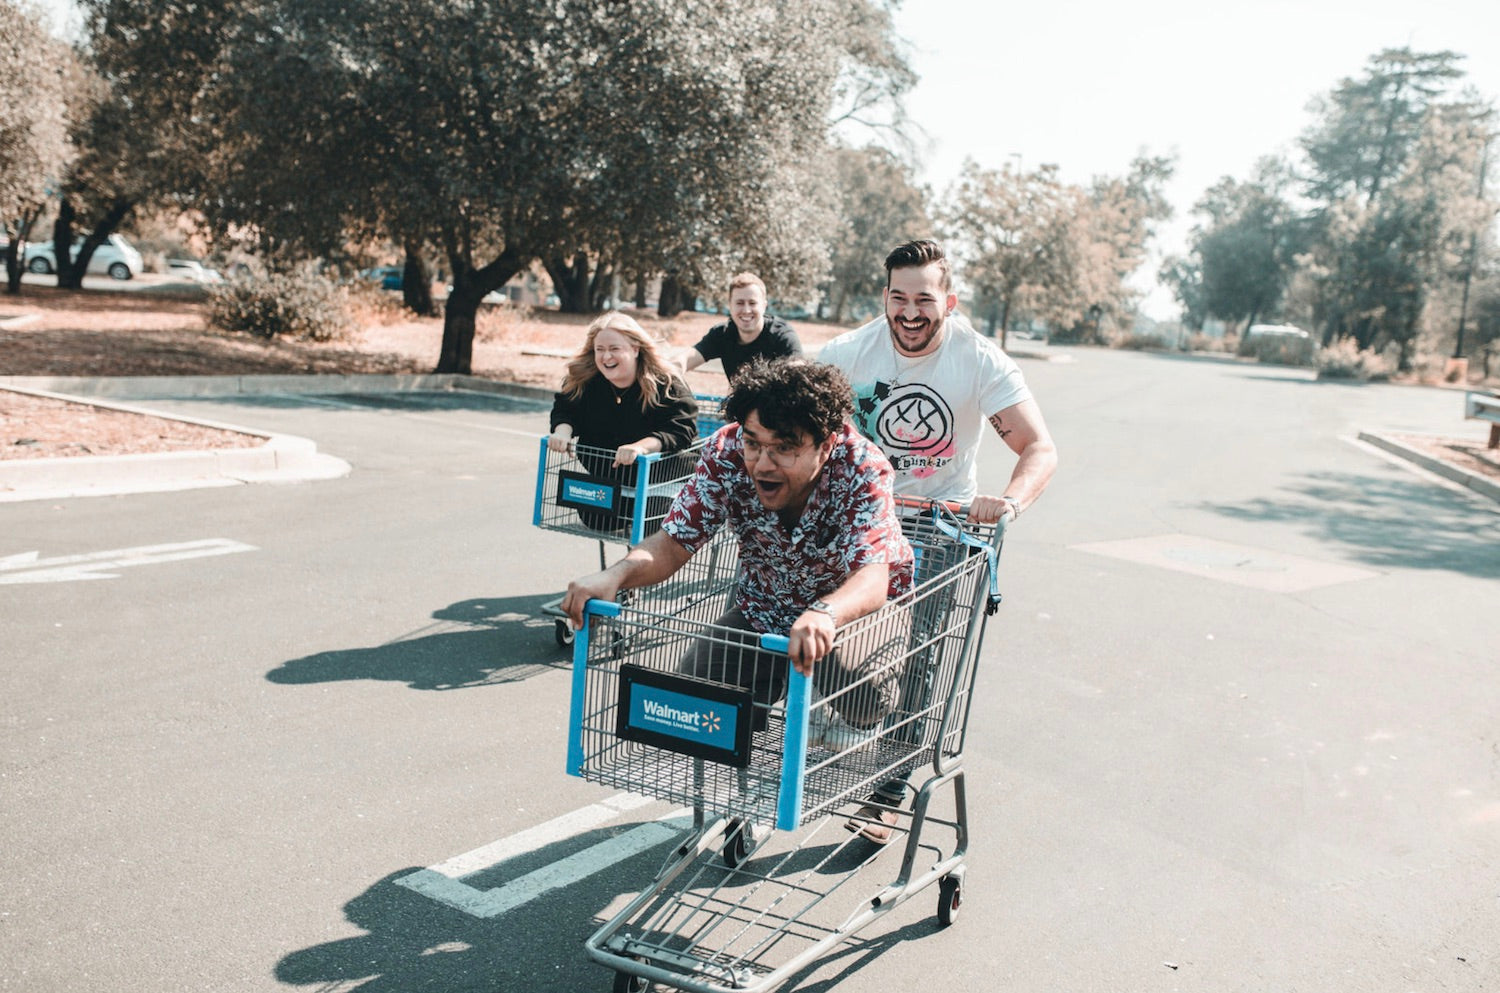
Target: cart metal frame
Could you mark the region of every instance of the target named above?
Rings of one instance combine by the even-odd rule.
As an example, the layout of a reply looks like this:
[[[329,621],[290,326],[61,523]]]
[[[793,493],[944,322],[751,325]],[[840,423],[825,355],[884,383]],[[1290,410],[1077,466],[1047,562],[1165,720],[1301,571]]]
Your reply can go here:
[[[716,566],[696,576],[693,599],[650,591],[629,605],[591,601],[575,649],[567,771],[584,779],[692,807],[693,825],[666,859],[654,882],[585,942],[589,958],[615,971],[615,990],[646,990],[654,983],[695,993],[768,990],[929,886],[939,885],[938,920],[950,924],[960,909],[969,833],[962,758],[977,661],[987,619],[1000,600],[994,583],[1006,523],[976,527],[939,503],[903,520],[918,557],[916,589],[838,631],[834,651],[859,673],[861,660],[892,658],[820,695],[810,679],[788,671],[784,698],[753,699],[737,675],[721,684],[683,682],[679,662],[693,644],[712,644],[746,665],[788,665],[785,637],[763,635],[748,645],[743,633],[714,626],[733,594],[732,537],[725,528],[697,557],[718,551]],[[926,768],[909,809],[892,806],[903,845],[877,848],[842,829],[843,807],[869,803],[875,786]],[[819,737],[835,711],[851,707],[878,682],[887,685],[898,674],[899,702],[864,741],[831,743]],[[698,727],[711,725],[715,742],[701,745],[692,722],[674,710],[657,708],[677,723],[663,734],[637,727],[657,721],[640,710],[659,686],[673,706],[697,709]],[[902,852],[894,878],[873,893],[854,884],[888,852]],[[953,801],[951,817],[933,808],[939,797]],[[741,740],[724,744],[726,727]],[[902,650],[888,654],[894,637]]]

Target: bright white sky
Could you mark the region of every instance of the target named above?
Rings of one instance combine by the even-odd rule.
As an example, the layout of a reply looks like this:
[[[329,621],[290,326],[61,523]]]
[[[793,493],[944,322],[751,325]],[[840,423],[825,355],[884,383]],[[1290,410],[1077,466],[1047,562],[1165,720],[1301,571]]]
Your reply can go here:
[[[1045,0],[1021,4],[994,0],[906,0],[895,21],[921,81],[907,99],[908,114],[927,134],[922,177],[940,196],[968,157],[997,170],[1018,154],[1024,169],[1055,162],[1065,180],[1083,183],[1096,174],[1122,174],[1139,150],[1178,156],[1177,175],[1167,190],[1178,215],[1159,232],[1159,246],[1136,282],[1149,292],[1145,310],[1156,318],[1176,315],[1176,302],[1154,284],[1159,257],[1183,251],[1193,203],[1221,176],[1247,177],[1259,156],[1295,150],[1296,139],[1309,123],[1308,101],[1362,71],[1369,56],[1384,48],[1409,45],[1419,51],[1453,50],[1469,56],[1462,64],[1480,94],[1500,103],[1500,0],[1236,0],[1222,4],[1196,0]]]
[[[1157,318],[1175,315],[1176,303],[1154,283],[1160,256],[1183,251],[1192,220],[1188,212],[1206,188],[1226,174],[1244,179],[1261,155],[1294,151],[1296,139],[1310,122],[1306,104],[1345,77],[1360,74],[1369,56],[1386,47],[1409,45],[1422,52],[1449,49],[1465,54],[1469,81],[1485,96],[1500,103],[1500,0],[1131,0],[905,0],[895,19],[921,81],[907,99],[908,114],[926,133],[921,176],[940,196],[968,157],[985,167],[1000,168],[1017,155],[1023,168],[1057,163],[1065,180],[1083,183],[1096,174],[1122,174],[1139,150],[1178,155],[1177,175],[1167,190],[1178,215],[1161,229],[1153,256],[1135,282],[1148,293],[1145,310]],[[71,9],[71,0],[43,0],[61,22]]]

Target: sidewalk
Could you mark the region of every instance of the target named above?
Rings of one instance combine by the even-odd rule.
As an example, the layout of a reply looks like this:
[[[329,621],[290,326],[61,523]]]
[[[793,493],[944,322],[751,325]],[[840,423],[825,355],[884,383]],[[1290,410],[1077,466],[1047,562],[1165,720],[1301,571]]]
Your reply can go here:
[[[95,378],[37,377],[0,377],[0,388],[83,401],[97,406],[262,437],[265,443],[246,448],[130,455],[0,460],[0,503],[176,490],[257,483],[287,483],[339,478],[352,471],[348,462],[317,450],[314,440],[249,427],[170,414],[128,400],[292,394],[374,393],[463,389],[550,400],[550,391],[462,376],[321,376],[143,377]]]

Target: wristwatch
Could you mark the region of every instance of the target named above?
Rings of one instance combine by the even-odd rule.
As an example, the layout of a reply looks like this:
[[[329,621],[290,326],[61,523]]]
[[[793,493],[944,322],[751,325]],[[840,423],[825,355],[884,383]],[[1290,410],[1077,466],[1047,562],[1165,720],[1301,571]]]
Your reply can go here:
[[[831,606],[821,599],[817,599],[808,605],[807,610],[814,611],[826,614],[832,621],[836,628],[839,622],[836,612]]]
[[[1009,505],[1013,518],[1019,516],[1021,509],[1019,502],[1015,498],[1008,495],[1002,495],[999,499],[1004,503]]]

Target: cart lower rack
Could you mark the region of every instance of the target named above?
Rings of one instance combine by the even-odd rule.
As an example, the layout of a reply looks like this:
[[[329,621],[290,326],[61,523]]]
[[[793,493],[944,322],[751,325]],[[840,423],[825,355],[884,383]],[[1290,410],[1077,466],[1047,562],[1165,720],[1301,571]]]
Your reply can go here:
[[[999,601],[993,585],[1004,528],[969,525],[938,504],[904,523],[918,557],[916,589],[838,631],[833,654],[819,662],[811,679],[791,671],[784,637],[754,635],[715,624],[732,604],[733,537],[725,530],[696,555],[715,564],[624,606],[592,600],[575,649],[568,764],[572,775],[692,808],[693,825],[650,887],[601,928],[585,945],[591,958],[616,971],[616,990],[647,990],[653,983],[701,993],[771,989],[876,918],[933,884],[939,884],[939,920],[950,924],[959,908],[968,830],[961,760],[976,666],[987,617]],[[921,771],[910,810],[893,805],[901,859],[889,882],[874,891],[856,884],[861,876],[893,861],[830,819],[840,809],[869,802],[876,787]]]

